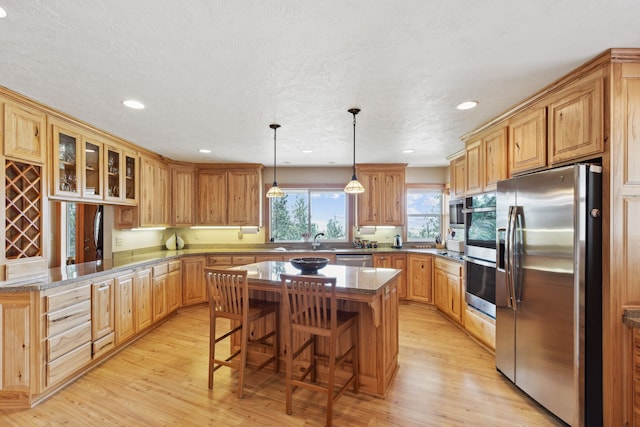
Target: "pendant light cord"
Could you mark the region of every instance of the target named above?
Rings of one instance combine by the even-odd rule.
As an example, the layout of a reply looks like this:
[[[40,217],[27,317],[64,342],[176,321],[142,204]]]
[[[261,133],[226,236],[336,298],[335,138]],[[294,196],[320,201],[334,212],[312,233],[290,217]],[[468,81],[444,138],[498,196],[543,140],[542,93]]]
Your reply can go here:
[[[277,182],[276,175],[277,170],[276,155],[277,150],[276,145],[276,139],[277,129],[281,126],[278,124],[272,124],[268,126],[274,130],[274,183],[276,183]]]

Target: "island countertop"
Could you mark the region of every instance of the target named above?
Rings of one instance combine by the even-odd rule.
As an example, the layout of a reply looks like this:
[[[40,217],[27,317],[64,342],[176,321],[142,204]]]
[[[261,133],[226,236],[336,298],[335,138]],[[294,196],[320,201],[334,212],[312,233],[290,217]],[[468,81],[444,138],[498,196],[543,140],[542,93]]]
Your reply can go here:
[[[401,270],[386,268],[354,267],[330,264],[318,271],[319,276],[336,277],[336,291],[339,293],[356,294],[375,295],[383,291],[386,286],[399,274]],[[300,275],[300,271],[289,262],[266,261],[230,268],[234,270],[247,270],[249,283],[271,286],[280,286],[280,274]]]

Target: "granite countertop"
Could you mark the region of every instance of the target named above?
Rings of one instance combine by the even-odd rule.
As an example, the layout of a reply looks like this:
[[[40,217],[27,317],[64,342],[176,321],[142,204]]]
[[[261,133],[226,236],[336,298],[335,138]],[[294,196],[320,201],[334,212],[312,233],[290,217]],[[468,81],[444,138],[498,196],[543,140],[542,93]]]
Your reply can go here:
[[[391,282],[393,278],[399,274],[401,270],[386,268],[354,267],[330,264],[318,271],[319,275],[336,278],[336,292],[340,293],[365,294],[370,294],[374,295],[382,291],[387,284]],[[280,275],[285,274],[300,275],[300,271],[294,267],[288,262],[267,261],[231,268],[237,270],[247,270],[248,280],[255,283],[273,286],[278,289],[281,286]]]
[[[407,247],[400,249],[386,247],[378,248],[322,248],[315,250],[293,247],[285,251],[272,247],[233,248],[213,247],[211,248],[197,248],[172,251],[163,250],[151,251],[140,254],[133,254],[129,256],[120,256],[115,259],[69,265],[47,270],[41,274],[9,281],[0,282],[0,292],[25,292],[41,290],[103,276],[111,273],[116,274],[136,268],[141,268],[163,261],[191,255],[223,254],[281,254],[285,257],[289,254],[307,253],[312,254],[352,254],[417,253],[430,254],[440,256],[459,262],[463,262],[461,253],[453,252],[441,249],[427,248],[413,248]]]
[[[631,327],[640,328],[640,308],[635,308],[633,309],[624,309],[623,316],[623,323]]]

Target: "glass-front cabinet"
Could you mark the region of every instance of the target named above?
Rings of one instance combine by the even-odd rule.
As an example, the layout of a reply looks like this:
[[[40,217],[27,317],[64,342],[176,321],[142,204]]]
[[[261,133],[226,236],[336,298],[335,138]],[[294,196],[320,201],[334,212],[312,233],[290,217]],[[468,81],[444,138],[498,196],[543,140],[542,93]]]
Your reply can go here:
[[[137,182],[138,160],[137,154],[132,152],[124,151],[125,172],[124,179],[124,201],[131,203],[135,203],[137,200]]]
[[[53,190],[53,195],[68,197],[80,197],[80,183],[81,179],[80,170],[82,156],[80,146],[81,136],[77,131],[54,124],[53,127]]]
[[[105,165],[106,175],[105,186],[106,184],[105,193],[105,200],[113,201],[116,202],[121,200],[122,175],[123,157],[121,148],[113,145],[105,145]]]
[[[86,199],[94,199],[101,200],[103,195],[103,148],[102,143],[92,139],[83,138],[83,161],[82,168],[84,173],[82,183],[82,196]]]

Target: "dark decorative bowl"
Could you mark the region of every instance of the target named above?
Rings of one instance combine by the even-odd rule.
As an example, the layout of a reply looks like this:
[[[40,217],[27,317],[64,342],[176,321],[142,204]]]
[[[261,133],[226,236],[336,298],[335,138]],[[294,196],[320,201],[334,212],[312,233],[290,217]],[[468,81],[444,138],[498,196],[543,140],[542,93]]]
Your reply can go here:
[[[297,269],[301,270],[301,274],[316,274],[319,269],[323,268],[331,261],[327,258],[319,257],[302,257],[300,258],[294,258],[290,259],[291,264]]]

